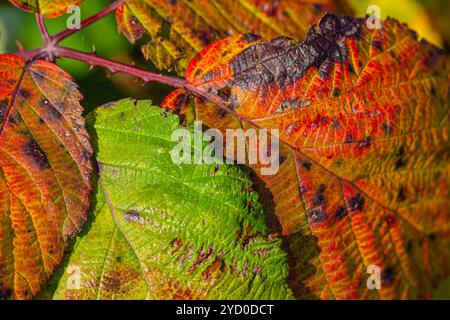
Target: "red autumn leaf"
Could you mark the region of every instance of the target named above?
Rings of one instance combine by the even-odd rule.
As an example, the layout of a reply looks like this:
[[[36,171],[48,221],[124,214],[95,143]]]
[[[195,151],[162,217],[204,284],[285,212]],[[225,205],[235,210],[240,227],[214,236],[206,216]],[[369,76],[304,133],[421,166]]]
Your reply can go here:
[[[346,0],[308,0],[304,1],[290,0],[247,0],[243,1],[229,0],[222,1],[214,0],[169,1],[153,0],[125,0],[123,5],[117,9],[116,14],[119,32],[123,34],[133,43],[147,34],[152,38],[142,49],[146,59],[151,60],[160,69],[170,69],[175,68],[179,74],[183,74],[188,63],[194,55],[214,40],[238,33],[252,33],[257,34],[267,39],[282,35],[303,38],[310,25],[316,22],[326,12],[333,12],[341,14],[351,14],[352,11]]]
[[[67,238],[76,234],[87,219],[88,210],[90,206],[89,195],[91,189],[92,159],[92,151],[88,135],[84,127],[84,120],[81,116],[82,108],[79,102],[82,97],[71,77],[54,64],[40,60],[28,63],[15,55],[0,55],[0,267],[0,298],[14,298],[21,299],[30,298],[40,291],[62,259]]]
[[[83,0],[54,0],[50,1],[34,0],[8,0],[17,7],[31,13],[39,13],[48,18],[54,18],[66,13],[68,8],[74,5],[80,4]]]
[[[280,158],[281,166],[277,175],[259,177],[266,186],[290,256],[291,282],[298,297],[312,296],[322,298],[410,298],[427,297],[438,281],[450,274],[450,213],[448,205],[449,170],[449,108],[450,66],[447,55],[425,41],[419,41],[414,32],[392,19],[384,21],[381,29],[368,30],[365,19],[342,18],[327,14],[319,23],[311,28],[304,42],[283,38],[266,41],[247,35],[231,37],[215,42],[196,56],[187,67],[186,78],[194,89],[224,108],[232,111],[239,117],[235,120],[199,98],[189,101],[180,89],[168,97],[163,105],[182,114],[189,120],[203,120],[208,127],[226,128],[251,125],[260,128],[276,128],[284,144]],[[381,267],[381,290],[371,290],[367,287],[368,269],[372,265]]]

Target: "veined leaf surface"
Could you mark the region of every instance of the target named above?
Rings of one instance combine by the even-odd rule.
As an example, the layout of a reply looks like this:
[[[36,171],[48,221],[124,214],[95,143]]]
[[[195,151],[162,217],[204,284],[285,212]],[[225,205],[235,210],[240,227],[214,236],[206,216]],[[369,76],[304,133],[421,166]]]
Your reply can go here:
[[[237,33],[254,33],[268,39],[282,35],[303,38],[309,26],[317,21],[320,16],[326,12],[335,12],[341,14],[350,14],[351,10],[346,2],[341,0],[309,0],[305,1],[287,0],[276,1],[244,0],[227,0],[223,1],[215,0],[206,1],[202,0],[182,1],[140,0],[126,0],[124,4],[117,9],[117,19],[119,31],[125,35],[131,42],[135,42],[146,34],[150,35],[151,40],[141,48],[146,58],[154,62],[159,69],[170,69],[175,65],[176,72],[183,74],[188,63],[194,55],[214,40]]]
[[[234,119],[201,100],[188,103],[183,92],[177,91],[168,97],[164,105],[192,118],[204,121],[209,127],[248,126],[280,129],[280,138],[284,143],[279,174],[270,177],[261,176],[273,196],[276,214],[285,237],[301,239],[300,243],[290,242],[290,279],[301,288],[295,293],[301,298],[308,291],[321,298],[413,298],[429,296],[433,286],[450,272],[450,213],[448,205],[449,163],[449,58],[440,50],[424,41],[418,41],[415,33],[392,19],[384,21],[381,29],[368,30],[365,19],[345,18],[327,15],[311,29],[304,42],[283,38],[266,41],[248,35],[231,37],[212,44],[191,61],[186,72],[186,78],[197,90],[223,107],[234,111],[240,119]],[[366,284],[369,266],[381,267],[382,283],[380,290],[369,290]],[[311,249],[306,249],[305,238],[311,243]],[[313,248],[316,240],[319,250]]]
[[[286,282],[287,270],[286,256],[280,247],[281,241],[267,233],[263,209],[259,203],[257,194],[251,190],[252,182],[235,166],[202,165],[186,164],[177,165],[172,162],[170,154],[177,142],[171,141],[171,135],[178,127],[178,117],[150,104],[127,99],[97,109],[91,117],[95,133],[98,138],[98,158],[100,173],[95,219],[86,234],[78,240],[65,272],[55,292],[56,299],[275,299],[291,298],[291,292]],[[79,280],[78,286],[74,286],[73,272],[78,272]]]
[[[38,293],[48,280],[57,265],[61,262],[67,238],[76,234],[87,219],[87,215],[90,205],[89,194],[91,190],[92,152],[88,135],[84,127],[84,120],[81,116],[82,108],[79,102],[82,96],[72,78],[54,64],[40,60],[28,63],[18,57],[11,55],[0,55],[0,299],[16,298],[21,299],[29,298]]]
[[[84,0],[8,0],[16,6],[28,12],[39,13],[43,15],[48,18],[54,18],[66,13],[67,9],[73,5],[76,5],[82,2]]]

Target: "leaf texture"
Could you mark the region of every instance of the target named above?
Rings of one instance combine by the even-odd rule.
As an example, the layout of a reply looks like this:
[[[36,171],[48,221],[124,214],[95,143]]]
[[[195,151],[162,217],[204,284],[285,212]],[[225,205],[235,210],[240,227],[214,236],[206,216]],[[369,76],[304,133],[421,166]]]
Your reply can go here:
[[[443,52],[424,41],[418,41],[414,32],[391,18],[383,22],[382,29],[369,30],[362,19],[326,15],[319,23],[311,28],[304,42],[281,37],[267,42],[248,35],[230,37],[212,44],[191,61],[186,72],[186,78],[200,92],[226,109],[233,110],[239,117],[235,119],[199,98],[190,101],[180,89],[170,95],[162,105],[183,115],[188,123],[192,119],[203,120],[208,127],[240,127],[275,128],[284,144],[280,158],[281,165],[278,175],[258,177],[268,189],[281,230],[288,244],[291,286],[298,298],[310,295],[320,298],[354,299],[359,298],[412,298],[429,297],[431,289],[450,272],[450,214],[448,204],[449,170],[449,59]],[[369,290],[367,286],[367,268],[373,265],[381,267],[381,290]]]
[[[351,10],[345,0],[309,0],[305,1],[285,0],[278,1],[242,0],[213,0],[209,1],[199,0],[186,1],[150,0],[126,0],[124,4],[117,9],[116,14],[119,30],[133,43],[140,39],[145,35],[150,35],[150,41],[141,48],[145,57],[155,63],[156,67],[160,69],[171,69],[174,65],[177,72],[182,75],[188,63],[194,55],[214,40],[237,33],[254,33],[268,39],[282,35],[303,38],[310,24],[315,23],[322,14],[329,11],[344,14],[350,14]]]
[[[59,299],[269,299],[285,299],[293,296],[285,280],[288,272],[285,253],[280,248],[281,241],[267,233],[263,211],[249,179],[236,166],[201,165],[187,164],[177,165],[172,162],[170,154],[177,142],[171,141],[171,135],[178,127],[178,117],[150,104],[149,102],[126,99],[97,109],[90,117],[98,140],[98,160],[100,169],[99,188],[95,218],[86,235],[79,239],[72,253],[65,273],[59,282],[54,298]],[[73,286],[73,273],[78,269],[79,286]]]
[[[39,13],[43,15],[48,18],[54,18],[66,13],[67,9],[73,5],[76,5],[82,2],[84,0],[8,0],[17,7],[31,13]]]
[[[82,108],[79,102],[82,97],[71,77],[52,63],[40,60],[28,63],[18,57],[11,55],[0,55],[0,266],[0,298],[7,299],[12,298],[25,299],[37,294],[52,274],[56,266],[61,262],[67,238],[76,234],[87,219],[87,215],[90,205],[89,194],[91,190],[92,152],[88,135],[84,127],[84,120],[81,116]]]

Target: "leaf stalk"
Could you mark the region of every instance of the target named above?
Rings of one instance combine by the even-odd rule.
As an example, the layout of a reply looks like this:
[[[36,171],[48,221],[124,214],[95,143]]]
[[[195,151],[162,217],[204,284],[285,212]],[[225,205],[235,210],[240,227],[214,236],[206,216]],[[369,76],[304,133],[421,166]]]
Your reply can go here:
[[[154,82],[166,84],[176,88],[184,88],[187,81],[181,78],[159,74],[148,71],[124,64],[111,60],[97,56],[95,53],[87,53],[63,47],[57,47],[54,53],[56,57],[64,57],[87,63],[92,67],[103,67],[114,73],[120,72],[132,75],[145,81],[146,82]]]

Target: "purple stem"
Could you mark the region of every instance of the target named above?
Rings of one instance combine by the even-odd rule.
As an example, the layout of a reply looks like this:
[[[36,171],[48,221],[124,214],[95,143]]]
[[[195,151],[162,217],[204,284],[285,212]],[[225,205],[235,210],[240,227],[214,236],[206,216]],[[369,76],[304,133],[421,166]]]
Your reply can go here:
[[[44,44],[48,44],[50,42],[51,38],[45,26],[44,19],[44,18],[40,13],[36,13],[36,20],[39,31],[43,39],[44,43]]]
[[[156,82],[166,84],[176,88],[185,88],[186,80],[176,77],[168,76],[151,72],[107,59],[99,57],[93,53],[86,53],[71,49],[62,47],[58,47],[54,53],[56,57],[64,57],[84,62],[88,64],[92,67],[96,66],[105,68],[114,73],[117,72],[121,72],[135,76],[147,82]]]

